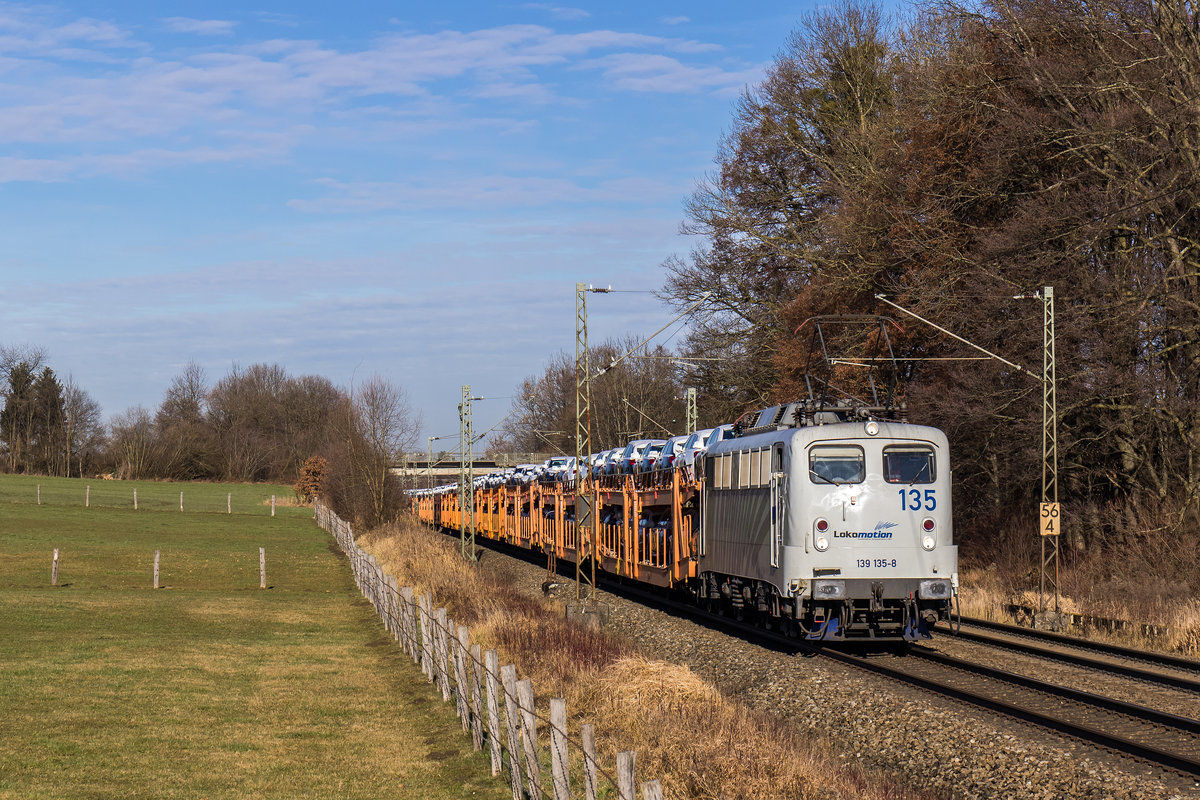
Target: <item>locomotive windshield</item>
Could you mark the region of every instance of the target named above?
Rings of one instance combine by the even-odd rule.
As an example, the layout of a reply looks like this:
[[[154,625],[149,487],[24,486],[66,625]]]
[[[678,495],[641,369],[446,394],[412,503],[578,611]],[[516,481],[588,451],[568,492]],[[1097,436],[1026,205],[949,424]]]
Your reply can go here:
[[[865,478],[865,460],[863,448],[855,446],[826,446],[813,446],[809,451],[810,479],[816,483],[831,483],[837,485],[863,482]]]
[[[933,483],[935,479],[935,454],[931,447],[920,445],[886,446],[883,451],[884,477],[887,482],[911,485]]]

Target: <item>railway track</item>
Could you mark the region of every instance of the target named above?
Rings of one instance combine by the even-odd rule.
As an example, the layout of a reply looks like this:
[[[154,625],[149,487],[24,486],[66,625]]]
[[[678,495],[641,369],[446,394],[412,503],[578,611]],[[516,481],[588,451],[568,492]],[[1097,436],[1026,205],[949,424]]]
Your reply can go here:
[[[969,618],[963,618],[963,627],[956,631],[940,628],[943,634],[948,633],[957,638],[1110,673],[1186,691],[1200,693],[1200,661],[1171,655],[1140,650],[1012,625]],[[1134,666],[1123,662],[1133,662],[1144,666]],[[1080,651],[1090,652],[1097,655],[1084,655]],[[993,631],[999,634],[985,633],[981,631]]]
[[[758,628],[752,628],[729,617],[711,613],[646,590],[625,585],[614,592],[671,613],[686,616],[718,630],[781,651],[824,658],[1050,730],[1153,765],[1166,768],[1200,780],[1200,721],[994,668],[976,662],[948,656],[918,645],[902,653],[878,653],[866,655],[814,644]]]
[[[971,661],[952,657],[914,646],[904,658],[893,657],[886,661],[842,653],[824,652],[824,656],[1027,722],[1130,756],[1200,778],[1200,721],[990,667]]]
[[[779,652],[824,658],[1052,731],[1140,761],[1186,775],[1200,783],[1200,720],[1181,716],[1001,670],[977,662],[951,657],[918,645],[903,651],[865,655],[819,645],[752,626],[728,616],[706,611],[671,598],[662,593],[627,583],[606,582],[603,590]],[[488,546],[532,563],[539,563],[527,553],[495,542],[484,543]]]

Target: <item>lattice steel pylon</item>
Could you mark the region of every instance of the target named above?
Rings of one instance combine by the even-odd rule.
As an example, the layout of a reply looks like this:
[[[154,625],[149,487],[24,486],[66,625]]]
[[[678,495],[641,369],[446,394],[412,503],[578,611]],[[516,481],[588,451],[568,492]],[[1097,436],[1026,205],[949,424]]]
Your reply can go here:
[[[1043,438],[1042,503],[1058,503],[1057,468],[1058,464],[1057,439],[1054,292],[1053,287],[1044,286],[1041,293],[1044,313],[1043,350]],[[1045,609],[1046,585],[1048,581],[1054,593],[1054,613],[1060,612],[1059,583],[1059,545],[1062,520],[1060,515],[1055,535],[1041,535],[1041,559],[1040,604]],[[1052,540],[1048,548],[1046,539]]]
[[[584,473],[587,467],[586,460],[590,454],[591,415],[590,384],[591,379],[588,340],[586,295],[588,291],[608,291],[591,289],[585,283],[576,283],[576,357],[575,366],[576,388],[576,410],[575,455],[576,459],[575,496],[576,550],[575,556],[576,576],[576,600],[583,599],[583,586],[585,582],[594,590],[596,552],[591,500],[586,487],[590,486],[590,476]],[[585,556],[589,557],[591,567],[590,576],[584,571],[582,563]],[[589,599],[594,592],[588,591]]]
[[[688,387],[685,394],[686,416],[686,433],[690,435],[698,429],[697,392],[696,387]]]
[[[462,556],[468,560],[475,560],[475,525],[473,467],[473,428],[471,402],[474,398],[470,395],[470,385],[462,385],[462,401],[459,406],[460,426],[460,467],[459,490],[460,526],[460,539]]]

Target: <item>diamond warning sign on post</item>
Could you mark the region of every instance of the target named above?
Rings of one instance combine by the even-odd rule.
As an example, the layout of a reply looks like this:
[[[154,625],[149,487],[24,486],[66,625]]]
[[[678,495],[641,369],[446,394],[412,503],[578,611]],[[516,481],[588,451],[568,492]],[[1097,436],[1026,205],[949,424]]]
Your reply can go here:
[[[1060,529],[1060,504],[1057,502],[1044,502],[1040,504],[1040,532],[1042,536],[1054,536],[1059,535]]]

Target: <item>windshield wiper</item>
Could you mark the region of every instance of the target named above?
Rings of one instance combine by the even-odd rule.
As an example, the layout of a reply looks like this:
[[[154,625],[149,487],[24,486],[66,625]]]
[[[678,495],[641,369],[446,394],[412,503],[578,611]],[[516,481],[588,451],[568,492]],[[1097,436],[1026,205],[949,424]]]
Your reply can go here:
[[[916,474],[913,479],[908,485],[911,487],[919,480],[922,474],[930,467],[931,461],[927,459],[922,466],[920,470]]]
[[[842,483],[819,474],[812,470],[810,470],[810,476],[813,480],[826,483],[837,486],[841,486]]]

